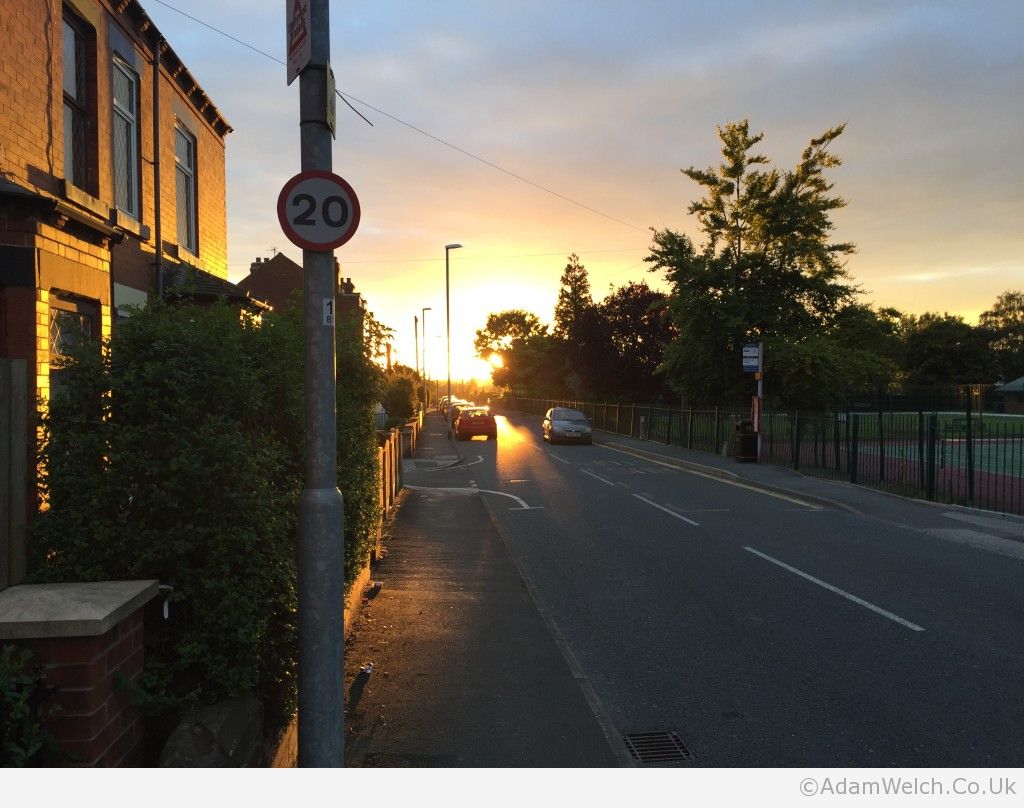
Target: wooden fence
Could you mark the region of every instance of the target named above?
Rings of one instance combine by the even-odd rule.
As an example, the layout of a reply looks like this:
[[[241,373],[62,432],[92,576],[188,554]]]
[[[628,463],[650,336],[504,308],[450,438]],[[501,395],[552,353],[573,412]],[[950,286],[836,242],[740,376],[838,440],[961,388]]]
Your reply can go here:
[[[402,427],[378,431],[379,440],[378,455],[381,482],[380,493],[380,509],[382,521],[391,513],[403,484],[402,457],[411,457],[415,450],[422,423],[422,413],[416,418],[411,420]],[[373,551],[374,559],[380,556],[380,531]]]

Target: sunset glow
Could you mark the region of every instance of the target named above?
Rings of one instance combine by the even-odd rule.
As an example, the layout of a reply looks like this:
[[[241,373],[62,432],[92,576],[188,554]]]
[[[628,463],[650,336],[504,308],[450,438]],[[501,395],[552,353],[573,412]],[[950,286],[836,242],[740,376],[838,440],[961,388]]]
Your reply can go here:
[[[566,255],[575,251],[589,271],[595,299],[633,279],[664,289],[663,280],[646,272],[652,226],[697,234],[687,208],[699,191],[679,170],[718,163],[716,126],[744,118],[766,135],[763,151],[790,168],[809,139],[840,122],[848,125],[835,147],[843,162],[831,178],[849,206],[836,214],[837,238],[858,245],[847,266],[868,302],[909,312],[946,311],[972,319],[1006,289],[1024,285],[1024,168],[1017,145],[1024,136],[1024,108],[1006,101],[1021,91],[1020,4],[1008,2],[881,5],[823,2],[783,6],[742,2],[721,5],[560,3],[519,8],[486,4],[467,17],[455,4],[380,3],[340,7],[332,17],[333,63],[338,88],[389,114],[358,105],[371,128],[339,102],[333,169],[353,185],[363,207],[360,231],[336,255],[375,316],[395,330],[394,359],[415,366],[413,317],[429,305],[421,346],[431,378],[447,376],[444,244],[464,244],[450,255],[451,374],[455,378],[488,378],[491,365],[474,356],[473,337],[490,313],[521,307],[550,323]],[[285,85],[284,68],[156,3],[146,8],[235,129],[227,138],[229,279],[239,280],[253,259],[275,248],[302,260],[277,227],[273,203],[283,183],[299,169],[298,91]],[[184,10],[273,55],[281,52],[281,3],[214,4],[179,0]],[[387,115],[430,133],[432,139]]]

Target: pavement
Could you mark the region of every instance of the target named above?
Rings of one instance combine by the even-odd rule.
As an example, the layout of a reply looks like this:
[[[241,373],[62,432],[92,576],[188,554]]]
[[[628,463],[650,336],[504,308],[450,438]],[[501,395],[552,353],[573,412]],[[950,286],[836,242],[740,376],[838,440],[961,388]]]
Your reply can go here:
[[[609,767],[621,764],[575,675],[570,655],[532,597],[481,497],[459,497],[408,488],[385,532],[386,556],[373,570],[380,589],[366,600],[346,644],[346,765],[354,767]],[[415,457],[406,460],[407,471],[429,472],[458,462],[459,447],[446,437],[442,416],[428,413]],[[420,460],[436,460],[435,466],[419,465]]]
[[[429,413],[414,457],[404,460],[407,487],[385,532],[386,556],[372,572],[380,587],[366,602],[346,645],[346,765],[360,767],[607,767],[632,765],[619,736],[599,694],[604,684],[589,681],[543,603],[552,601],[524,578],[502,524],[520,508],[499,519],[485,497],[472,496],[486,466],[466,445],[449,440],[441,415]],[[1024,518],[883,495],[874,489],[806,476],[778,466],[738,463],[735,459],[596,431],[595,442],[611,450],[716,479],[803,505],[847,512],[851,518],[910,523],[918,530],[957,544],[974,544],[998,555],[1024,560]],[[956,510],[969,526],[999,533],[985,537],[975,529],[942,529]],[[527,416],[514,415],[515,422],[531,421]]]

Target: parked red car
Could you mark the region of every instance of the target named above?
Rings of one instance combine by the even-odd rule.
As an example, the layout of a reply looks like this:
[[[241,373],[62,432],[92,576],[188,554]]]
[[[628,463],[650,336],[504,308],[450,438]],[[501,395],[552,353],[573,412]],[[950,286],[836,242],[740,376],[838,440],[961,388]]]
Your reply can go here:
[[[496,439],[497,431],[495,418],[486,407],[470,407],[461,410],[456,420],[454,429],[456,438],[460,440],[466,440],[478,435],[484,435],[489,440]]]

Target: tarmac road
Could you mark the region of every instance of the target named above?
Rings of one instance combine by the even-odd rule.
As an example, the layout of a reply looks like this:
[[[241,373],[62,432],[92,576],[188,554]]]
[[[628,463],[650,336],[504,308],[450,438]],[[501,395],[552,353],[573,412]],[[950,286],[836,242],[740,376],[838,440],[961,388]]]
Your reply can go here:
[[[774,479],[770,492],[750,483],[676,468],[673,459],[635,455],[629,441],[607,437],[615,445],[549,446],[540,438],[538,418],[500,416],[498,440],[460,442],[461,465],[406,475],[406,484],[445,490],[410,493],[452,503],[483,500],[545,624],[618,764],[624,762],[623,734],[673,731],[693,755],[687,766],[1020,766],[1024,761],[1024,586],[1022,524],[928,506],[853,487],[836,489],[834,505],[808,484],[787,493]]]

